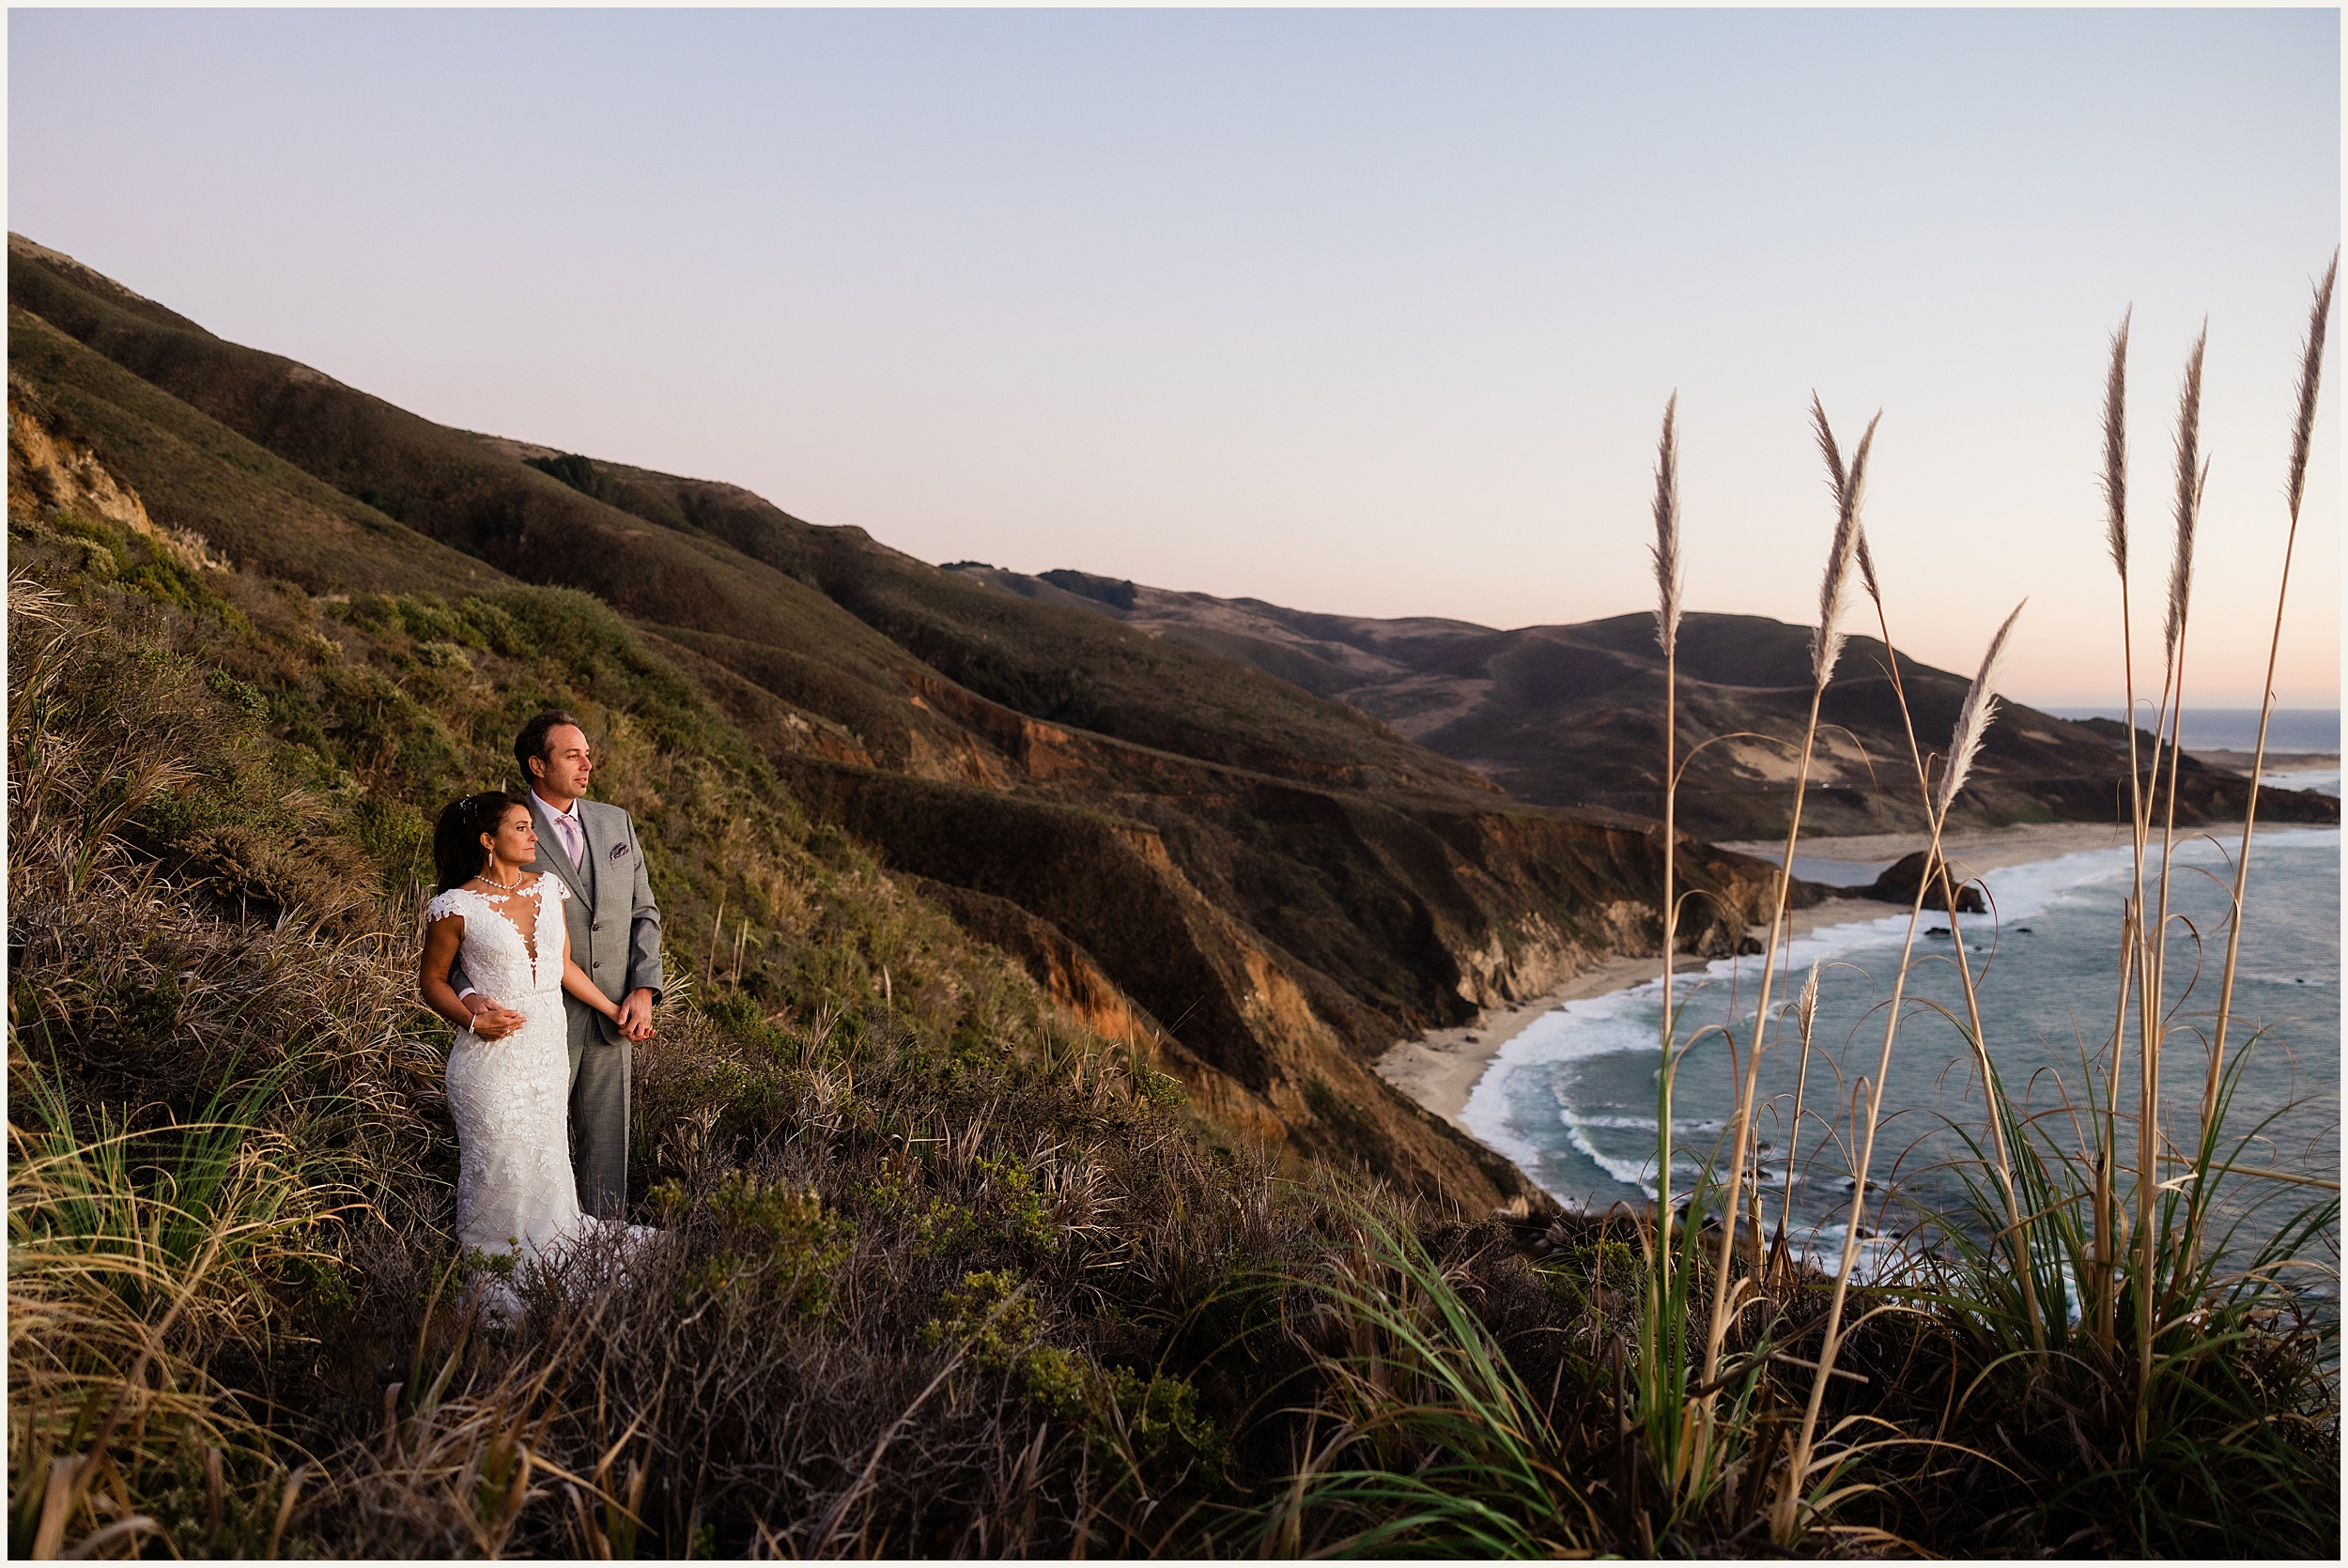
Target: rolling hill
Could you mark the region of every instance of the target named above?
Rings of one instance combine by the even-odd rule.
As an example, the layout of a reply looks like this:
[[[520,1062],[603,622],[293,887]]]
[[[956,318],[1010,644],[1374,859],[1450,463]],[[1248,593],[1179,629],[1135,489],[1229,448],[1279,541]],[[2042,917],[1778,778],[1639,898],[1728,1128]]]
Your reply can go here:
[[[1556,807],[1604,807],[1659,815],[1663,668],[1647,614],[1503,631],[1453,621],[1344,617],[1136,585],[1064,569],[1033,576],[960,561],[959,573],[1035,603],[1082,607],[1175,643],[1235,659],[1382,720],[1401,735],[1487,776],[1519,800]],[[1678,819],[1699,834],[1730,840],[1783,832],[1810,692],[1808,629],[1760,617],[1693,613],[1684,620],[1679,648],[1681,748],[1726,736],[1690,757]],[[2110,821],[2127,797],[2126,730],[2112,721],[2074,722],[2005,702],[1954,817],[1973,825],[2059,820]],[[1805,830],[1819,834],[1884,832],[1922,827],[1904,724],[1881,640],[1853,635],[1828,691]],[[1968,678],[1900,656],[1898,673],[1924,746],[1950,734]],[[2186,755],[2181,761],[2180,822],[2240,818],[2248,781]],[[2337,822],[2338,801],[2309,792],[2263,790],[2260,815],[2272,821]]]

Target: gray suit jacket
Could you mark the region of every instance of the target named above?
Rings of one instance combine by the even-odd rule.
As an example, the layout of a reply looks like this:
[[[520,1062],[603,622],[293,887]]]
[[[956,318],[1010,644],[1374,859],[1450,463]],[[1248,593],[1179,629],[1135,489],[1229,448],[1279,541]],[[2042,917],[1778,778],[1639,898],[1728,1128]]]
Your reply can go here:
[[[583,798],[575,807],[584,838],[583,865],[574,869],[563,853],[561,838],[535,797],[525,793],[541,852],[524,869],[557,875],[571,894],[564,906],[573,959],[615,1004],[636,988],[650,989],[657,999],[663,988],[659,915],[632,819],[623,808]],[[611,1021],[591,1014],[595,1038],[608,1044],[620,1044],[623,1038]],[[468,983],[460,965],[452,971],[452,985],[461,992]]]

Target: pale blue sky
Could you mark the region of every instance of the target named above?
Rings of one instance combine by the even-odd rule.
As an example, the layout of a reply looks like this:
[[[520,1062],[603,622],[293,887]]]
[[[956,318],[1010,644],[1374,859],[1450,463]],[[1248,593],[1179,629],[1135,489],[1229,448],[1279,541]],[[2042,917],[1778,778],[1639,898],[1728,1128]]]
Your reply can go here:
[[[2340,52],[2338,11],[239,12],[11,11],[8,223],[237,339],[286,353],[436,420],[749,486],[810,521],[857,524],[916,557],[1089,571],[1333,611],[1528,624],[1643,608],[1650,449],[1664,396],[1681,392],[1691,606],[1804,618],[1831,521],[1802,419],[1814,386],[1850,438],[1883,407],[1869,521],[1902,643],[1966,669],[2006,608],[2030,594],[2007,684],[2025,700],[2095,703],[2117,694],[2116,590],[2102,560],[2096,425],[2106,336],[2133,301],[2139,601],[2156,599],[2165,569],[2169,424],[2186,346],[2207,314],[2209,487],[2194,653],[2199,703],[2254,702],[2278,565],[2287,414],[2309,284],[2340,238]],[[2280,694],[2290,704],[2339,697],[2338,382],[2315,459]]]

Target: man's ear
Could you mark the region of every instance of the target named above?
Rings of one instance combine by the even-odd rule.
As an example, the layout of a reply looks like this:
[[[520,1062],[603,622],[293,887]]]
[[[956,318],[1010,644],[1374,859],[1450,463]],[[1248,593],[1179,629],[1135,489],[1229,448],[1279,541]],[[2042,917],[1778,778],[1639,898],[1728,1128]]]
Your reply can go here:
[[[548,764],[542,757],[533,757],[526,760],[531,782],[534,783],[542,780]]]

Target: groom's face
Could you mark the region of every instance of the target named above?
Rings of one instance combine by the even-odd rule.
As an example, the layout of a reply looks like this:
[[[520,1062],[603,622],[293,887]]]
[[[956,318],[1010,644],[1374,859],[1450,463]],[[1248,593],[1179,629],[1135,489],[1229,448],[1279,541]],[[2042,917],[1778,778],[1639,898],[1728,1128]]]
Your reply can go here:
[[[586,795],[593,764],[592,754],[582,730],[571,725],[557,725],[548,730],[546,746],[548,756],[542,764],[538,781],[543,794],[549,799],[577,799]]]

